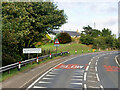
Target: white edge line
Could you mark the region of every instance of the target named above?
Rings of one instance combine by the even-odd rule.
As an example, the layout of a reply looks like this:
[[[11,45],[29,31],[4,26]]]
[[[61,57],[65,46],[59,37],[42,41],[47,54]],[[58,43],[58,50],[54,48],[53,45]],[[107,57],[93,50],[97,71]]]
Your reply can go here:
[[[65,61],[62,62],[53,67],[46,72],[36,80],[25,90],[28,90],[30,88],[43,77],[53,69],[57,66],[63,63],[73,59],[79,57],[79,56],[75,57],[74,57]],[[38,76],[39,74],[38,75],[34,77],[30,80],[28,82],[32,80],[34,78]]]
[[[120,65],[117,60],[118,54],[116,57],[115,55],[115,60],[119,67],[120,67]]]
[[[98,74],[96,74],[97,80],[100,81]]]
[[[86,79],[87,73],[85,71],[84,77],[84,81],[86,81]]]
[[[91,60],[89,63],[90,66],[91,62]]]
[[[89,67],[90,66],[87,66],[86,71],[88,71]]]

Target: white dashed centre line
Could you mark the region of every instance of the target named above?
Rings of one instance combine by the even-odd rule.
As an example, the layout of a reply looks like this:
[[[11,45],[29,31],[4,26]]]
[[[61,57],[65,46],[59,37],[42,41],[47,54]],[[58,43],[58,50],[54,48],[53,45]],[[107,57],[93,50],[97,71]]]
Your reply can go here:
[[[84,77],[84,81],[86,81],[86,79],[87,73],[85,71]]]
[[[97,65],[95,68],[96,72],[97,70]]]
[[[96,61],[96,65],[97,67],[97,63]]]

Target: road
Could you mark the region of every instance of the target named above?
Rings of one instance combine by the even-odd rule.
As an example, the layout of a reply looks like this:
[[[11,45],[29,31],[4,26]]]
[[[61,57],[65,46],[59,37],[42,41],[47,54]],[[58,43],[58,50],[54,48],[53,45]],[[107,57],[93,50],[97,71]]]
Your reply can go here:
[[[118,89],[119,85],[118,83],[119,79],[119,76],[120,68],[116,62],[115,58],[118,54],[117,50],[112,52],[105,52],[89,54],[86,54],[75,57],[63,62],[58,65],[57,65],[46,72],[30,85],[27,89],[27,90],[31,88],[68,88],[77,89],[81,89],[83,88],[87,90],[89,88],[97,88],[103,90],[107,88],[108,90],[108,88],[112,90],[120,90]]]

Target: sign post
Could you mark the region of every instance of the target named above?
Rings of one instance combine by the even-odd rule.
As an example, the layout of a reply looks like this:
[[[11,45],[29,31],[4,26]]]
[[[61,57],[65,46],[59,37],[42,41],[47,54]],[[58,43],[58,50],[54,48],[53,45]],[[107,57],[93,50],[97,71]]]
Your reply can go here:
[[[36,60],[38,64],[38,53],[41,53],[41,48],[23,48],[23,53],[28,54],[28,60],[30,57],[30,53],[37,53],[37,59]]]
[[[57,52],[57,47],[58,47],[60,43],[59,42],[57,38],[54,43],[54,46],[56,46],[56,54]]]

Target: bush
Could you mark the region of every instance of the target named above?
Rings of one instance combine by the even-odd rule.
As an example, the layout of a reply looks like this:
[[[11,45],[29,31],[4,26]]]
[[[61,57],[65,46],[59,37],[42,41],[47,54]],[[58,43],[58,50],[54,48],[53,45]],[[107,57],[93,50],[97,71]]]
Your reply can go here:
[[[67,33],[58,33],[55,38],[54,41],[57,39],[59,40],[60,44],[64,44],[69,43],[72,41],[71,36]]]
[[[93,38],[89,35],[87,35],[81,34],[80,41],[83,45],[84,44],[88,45],[93,44]]]

